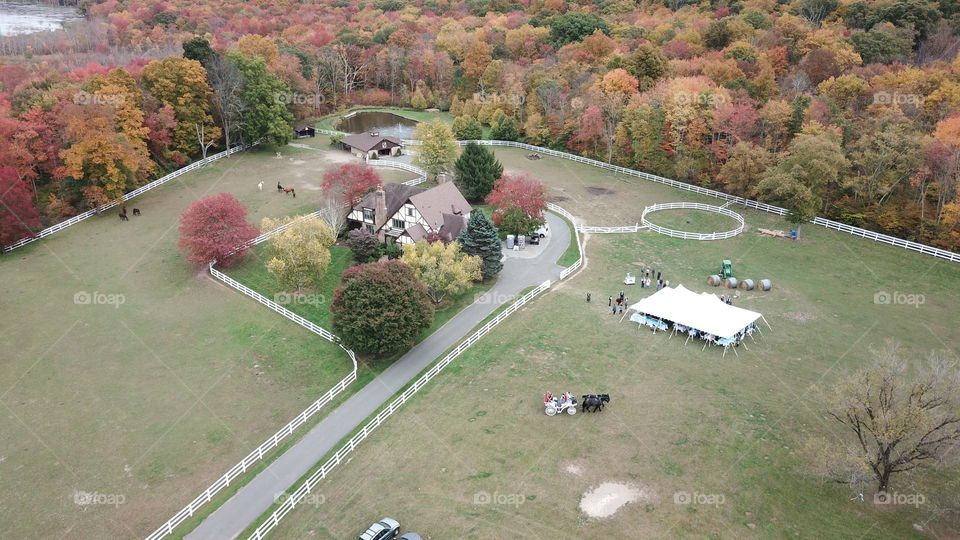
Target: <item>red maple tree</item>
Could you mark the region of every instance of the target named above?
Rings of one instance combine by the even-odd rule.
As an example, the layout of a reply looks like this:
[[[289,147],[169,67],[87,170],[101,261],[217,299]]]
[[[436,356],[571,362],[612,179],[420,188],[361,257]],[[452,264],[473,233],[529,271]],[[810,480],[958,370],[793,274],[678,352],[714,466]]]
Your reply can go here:
[[[206,197],[195,202],[179,217],[181,221],[179,247],[188,255],[187,260],[199,264],[207,264],[215,259],[219,264],[227,266],[247,253],[250,249],[243,244],[259,235],[260,230],[246,220],[247,207],[239,202],[232,194],[220,193],[219,195]]]
[[[515,174],[505,173],[494,184],[494,188],[487,197],[486,201],[494,210],[493,218],[496,224],[497,216],[502,214],[510,208],[516,208],[522,211],[528,216],[536,220],[542,220],[544,211],[546,207],[546,190],[544,185],[536,180],[530,174]]]
[[[348,203],[352,206],[359,202],[360,198],[380,185],[382,181],[378,174],[368,165],[364,163],[349,163],[330,170],[324,173],[321,188],[325,196],[334,197],[334,200]]]
[[[39,214],[33,203],[31,191],[24,182],[20,180],[16,169],[9,166],[2,166],[0,170],[0,254],[4,251],[4,246],[14,243],[22,238],[32,236],[35,230],[40,227]]]

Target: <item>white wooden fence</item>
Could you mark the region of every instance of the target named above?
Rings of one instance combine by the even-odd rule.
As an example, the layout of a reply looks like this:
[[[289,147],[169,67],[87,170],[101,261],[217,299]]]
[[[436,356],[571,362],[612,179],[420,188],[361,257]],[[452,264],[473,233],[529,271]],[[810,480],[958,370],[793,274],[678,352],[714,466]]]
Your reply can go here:
[[[583,258],[583,250],[578,230],[577,220],[571,213],[559,206],[553,203],[548,203],[547,208],[551,211],[563,216],[573,225],[574,231],[573,235],[577,244],[579,257],[575,262],[561,271],[560,276],[561,281],[582,266]]]
[[[334,334],[238,282],[216,269],[215,262],[209,265],[209,270],[212,276],[256,301],[343,349],[352,362],[352,371],[332,387],[323,395],[312,403],[297,416],[255,449],[150,535],[147,540],[157,540],[171,534],[177,526],[195,514],[197,510],[210,501],[212,497],[244,473],[253,465],[262,459],[265,455],[332,400],[357,379],[357,363],[355,353],[344,346]],[[245,244],[248,247],[261,243],[289,227],[298,219],[263,234]],[[319,212],[300,217],[300,219],[316,217]]]
[[[677,238],[699,240],[717,240],[730,238],[742,233],[745,223],[741,215],[726,208],[718,206],[689,202],[676,202],[674,203],[664,203],[651,205],[644,208],[641,218],[644,227],[658,233]],[[733,218],[738,222],[738,226],[734,229],[723,232],[703,233],[696,233],[671,229],[657,225],[646,219],[648,213],[671,209],[692,209],[717,213]]]
[[[732,202],[750,208],[782,216],[788,215],[789,211],[783,208],[686,183],[564,152],[513,141],[475,140],[477,141],[457,141],[461,145],[471,142],[486,146],[503,146],[523,149],[529,151],[570,160],[590,165],[621,174],[641,178],[691,192]],[[813,224],[883,243],[955,262],[960,262],[960,254],[919,243],[817,217],[811,221]],[[403,140],[404,145],[417,145],[421,141],[413,140]]]
[[[419,177],[402,183],[403,184],[413,186],[426,182],[426,173],[423,169],[407,163],[388,159],[367,160],[368,165],[383,167],[394,168],[412,172],[419,175]]]
[[[381,424],[404,405],[408,400],[435,377],[456,358],[510,315],[541,293],[549,288],[552,283],[548,280],[523,296],[461,343],[415,382],[370,421],[288,497],[280,505],[263,524],[259,526],[249,538],[258,540],[263,538],[308,494],[338,465],[344,461],[347,455],[351,452]]]
[[[248,148],[253,145],[235,147],[199,160],[132,191],[122,196],[122,201],[127,201],[137,196],[198,168],[217,160]],[[12,250],[37,240],[44,238],[93,216],[104,212],[120,204],[115,202],[82,213],[40,231],[34,236],[23,238],[3,248],[8,251]]]

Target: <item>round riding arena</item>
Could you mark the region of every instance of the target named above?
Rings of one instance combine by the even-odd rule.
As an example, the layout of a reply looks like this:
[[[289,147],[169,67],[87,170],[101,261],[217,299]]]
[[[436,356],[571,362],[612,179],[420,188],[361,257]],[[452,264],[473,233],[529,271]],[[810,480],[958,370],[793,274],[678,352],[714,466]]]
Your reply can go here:
[[[656,204],[645,207],[641,216],[641,223],[647,228],[660,234],[678,238],[700,240],[718,240],[730,238],[742,233],[745,225],[744,218],[736,212],[720,206],[689,202],[677,202]],[[716,213],[729,217],[737,221],[738,225],[733,229],[723,232],[702,233],[696,232],[682,231],[661,226],[651,222],[647,218],[648,214],[664,210],[673,210],[680,209],[697,210]]]

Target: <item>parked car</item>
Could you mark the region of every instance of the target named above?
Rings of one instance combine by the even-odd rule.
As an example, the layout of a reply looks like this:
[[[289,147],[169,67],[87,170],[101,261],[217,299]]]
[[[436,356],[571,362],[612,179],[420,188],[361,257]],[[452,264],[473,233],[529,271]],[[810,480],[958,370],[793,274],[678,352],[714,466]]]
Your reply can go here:
[[[545,222],[544,225],[532,232],[527,236],[527,240],[529,244],[539,244],[541,238],[545,238],[549,233],[549,227]]]
[[[401,540],[422,540],[422,537],[418,534],[414,532],[409,532],[404,534],[398,539]]]
[[[391,518],[387,517],[379,521],[374,523],[363,533],[359,536],[359,540],[379,540],[392,539],[398,535],[400,528],[399,522]]]

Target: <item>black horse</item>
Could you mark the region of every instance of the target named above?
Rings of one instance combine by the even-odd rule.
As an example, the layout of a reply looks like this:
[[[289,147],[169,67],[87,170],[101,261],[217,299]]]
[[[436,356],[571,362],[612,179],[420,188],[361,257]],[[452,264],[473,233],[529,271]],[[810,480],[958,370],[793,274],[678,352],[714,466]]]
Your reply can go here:
[[[610,398],[609,394],[589,394],[582,396],[581,408],[583,412],[593,412],[602,411],[605,404],[610,402]]]

